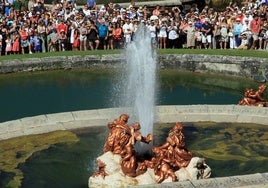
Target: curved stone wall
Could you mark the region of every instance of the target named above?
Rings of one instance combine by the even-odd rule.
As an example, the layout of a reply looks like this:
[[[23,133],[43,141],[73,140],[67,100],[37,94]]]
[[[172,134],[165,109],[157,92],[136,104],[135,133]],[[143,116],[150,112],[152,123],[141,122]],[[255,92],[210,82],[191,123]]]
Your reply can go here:
[[[268,58],[241,57],[235,56],[212,55],[194,54],[166,54],[162,55],[158,55],[159,68],[164,69],[176,69],[189,71],[206,72],[210,72],[218,74],[225,74],[238,76],[250,78],[254,75],[265,74],[268,78]],[[50,57],[36,58],[5,60],[0,61],[0,73],[9,73],[31,71],[39,71],[60,69],[81,68],[120,68],[122,63],[126,59],[123,54],[108,54],[100,56],[98,55],[74,56],[56,56]]]
[[[0,140],[31,134],[39,134],[59,130],[68,130],[93,126],[106,126],[108,122],[118,117],[123,113],[129,113],[131,122],[131,109],[113,108],[109,108],[107,109],[102,109],[79,111],[51,114],[46,114],[32,117],[28,117],[11,121],[0,123]],[[169,106],[156,106],[156,114],[155,123],[161,123],[188,122],[199,122],[203,121],[220,122],[254,123],[259,124],[268,125],[267,116],[268,118],[268,108],[231,105],[174,105]]]

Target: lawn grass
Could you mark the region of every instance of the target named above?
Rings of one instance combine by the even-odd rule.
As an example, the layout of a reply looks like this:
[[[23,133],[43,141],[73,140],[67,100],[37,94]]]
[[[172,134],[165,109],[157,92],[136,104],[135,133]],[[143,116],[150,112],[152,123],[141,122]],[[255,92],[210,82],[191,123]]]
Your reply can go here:
[[[218,50],[194,49],[159,49],[157,54],[194,54],[215,55],[233,56],[248,57],[255,57],[264,58],[268,59],[268,51],[250,50],[222,50],[216,49]],[[3,60],[23,59],[32,58],[38,58],[56,56],[72,56],[79,55],[77,56],[93,55],[97,55],[101,56],[107,54],[119,54],[123,52],[123,50],[96,50],[92,51],[91,50],[87,51],[75,51],[53,52],[42,53],[30,54],[24,54],[1,56],[0,58],[0,62]]]

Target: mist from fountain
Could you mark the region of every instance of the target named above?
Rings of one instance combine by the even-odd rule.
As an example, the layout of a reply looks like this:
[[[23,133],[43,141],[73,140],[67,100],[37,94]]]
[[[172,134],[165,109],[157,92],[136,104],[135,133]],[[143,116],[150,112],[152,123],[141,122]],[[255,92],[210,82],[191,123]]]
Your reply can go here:
[[[119,91],[120,95],[118,95],[119,99],[119,103],[123,106],[133,108],[133,114],[130,114],[131,121],[138,121],[141,125],[141,134],[146,135],[149,133],[153,133],[154,113],[155,102],[157,86],[156,85],[157,54],[155,49],[151,46],[151,42],[150,33],[145,25],[140,25],[135,33],[134,40],[128,45],[124,51],[126,59],[126,62],[123,63],[123,74],[120,75]]]

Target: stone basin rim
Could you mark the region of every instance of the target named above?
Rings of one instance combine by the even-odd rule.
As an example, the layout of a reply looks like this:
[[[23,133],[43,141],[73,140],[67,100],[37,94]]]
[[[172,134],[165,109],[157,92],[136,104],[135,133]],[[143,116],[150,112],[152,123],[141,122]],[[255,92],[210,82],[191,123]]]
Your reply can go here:
[[[117,118],[120,114],[125,113],[130,114],[130,123],[131,121],[131,109],[127,108],[106,108],[102,109],[74,111],[40,115],[13,120],[0,123],[0,141],[3,140],[20,136],[46,133],[58,130],[69,130],[89,127],[106,126],[108,122]],[[161,105],[155,107],[155,123],[194,122],[214,122],[237,123],[252,123],[264,125],[268,125],[267,116],[268,118],[268,108],[262,107],[231,105]]]

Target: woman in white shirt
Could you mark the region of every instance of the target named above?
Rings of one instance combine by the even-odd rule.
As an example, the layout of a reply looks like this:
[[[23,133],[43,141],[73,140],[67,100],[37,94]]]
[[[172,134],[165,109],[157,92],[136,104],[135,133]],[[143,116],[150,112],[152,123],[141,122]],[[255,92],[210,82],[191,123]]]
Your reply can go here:
[[[166,47],[167,31],[168,27],[166,21],[161,20],[163,21],[162,22],[159,27],[159,32],[158,36],[159,42],[159,48],[161,48],[165,49]]]

